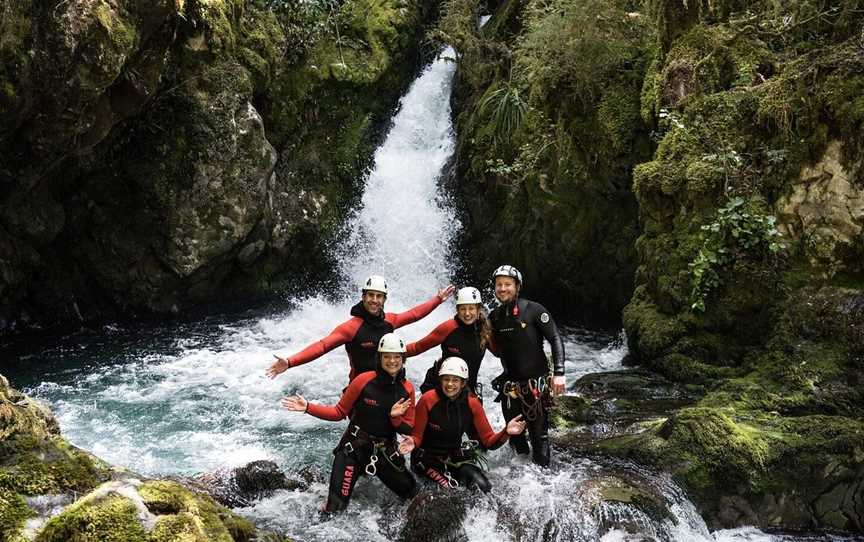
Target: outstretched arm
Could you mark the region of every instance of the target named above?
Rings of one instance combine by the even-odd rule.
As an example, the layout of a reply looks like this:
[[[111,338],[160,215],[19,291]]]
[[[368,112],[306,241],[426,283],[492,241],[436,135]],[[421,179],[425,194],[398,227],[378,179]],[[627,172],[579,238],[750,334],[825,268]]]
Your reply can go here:
[[[330,421],[338,421],[347,417],[351,411],[355,402],[359,397],[362,390],[371,379],[375,377],[375,372],[368,372],[361,375],[353,380],[343,394],[336,406],[322,405],[307,402],[305,410],[306,413],[318,418]],[[288,406],[285,401],[292,398],[287,398],[283,400],[283,405],[290,410],[294,410]]]
[[[493,450],[504,444],[509,438],[506,429],[496,433],[492,428],[485,414],[482,404],[475,396],[469,396],[469,407],[472,414],[473,423],[479,439],[486,449]]]
[[[452,295],[455,289],[454,285],[448,285],[447,287],[440,289],[434,297],[422,304],[402,313],[386,313],[385,318],[393,325],[394,329],[407,325],[421,319],[431,313],[435,308]]]
[[[274,354],[278,360],[265,371],[269,378],[274,378],[289,368],[304,364],[317,358],[339,346],[349,342],[353,337],[361,323],[359,319],[353,318],[353,319],[343,323],[338,326],[327,336],[288,358],[284,358]]]
[[[418,355],[426,351],[435,346],[442,344],[447,337],[459,326],[455,319],[450,319],[437,326],[434,330],[420,340],[408,344],[406,348],[408,357]]]

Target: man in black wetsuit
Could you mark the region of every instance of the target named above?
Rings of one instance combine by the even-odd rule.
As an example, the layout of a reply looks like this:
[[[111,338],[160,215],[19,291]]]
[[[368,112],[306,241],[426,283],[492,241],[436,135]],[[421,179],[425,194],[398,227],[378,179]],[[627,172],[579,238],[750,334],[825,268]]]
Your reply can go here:
[[[510,444],[518,454],[525,454],[531,452],[534,463],[548,467],[550,460],[550,451],[548,438],[548,414],[552,395],[563,394],[565,387],[563,342],[556,325],[548,311],[538,303],[519,297],[522,281],[522,274],[514,266],[504,265],[496,269],[493,275],[496,297],[500,304],[489,316],[493,334],[490,350],[501,359],[504,373],[493,381],[493,388],[498,389],[505,420],[509,421],[522,413],[526,422],[531,445],[523,434],[510,438]],[[552,354],[552,377],[543,346],[544,338],[550,342]]]

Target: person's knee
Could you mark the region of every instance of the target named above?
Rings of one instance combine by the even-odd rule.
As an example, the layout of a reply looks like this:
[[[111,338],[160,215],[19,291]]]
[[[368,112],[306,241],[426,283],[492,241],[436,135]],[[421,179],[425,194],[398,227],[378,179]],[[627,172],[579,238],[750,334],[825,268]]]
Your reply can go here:
[[[474,484],[477,489],[484,493],[489,493],[492,487],[491,483],[486,476],[482,473],[477,473],[474,477]]]

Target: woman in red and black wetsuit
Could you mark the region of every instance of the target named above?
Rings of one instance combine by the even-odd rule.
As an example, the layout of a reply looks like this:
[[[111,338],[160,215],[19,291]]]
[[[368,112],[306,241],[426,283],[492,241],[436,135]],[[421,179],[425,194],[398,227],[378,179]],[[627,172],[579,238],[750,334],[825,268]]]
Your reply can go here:
[[[415,425],[410,438],[402,442],[398,451],[404,454],[412,452],[412,467],[415,472],[428,478],[446,488],[461,485],[487,492],[491,490],[491,484],[481,468],[476,463],[476,455],[473,450],[464,448],[462,442],[462,434],[476,435],[483,447],[487,449],[495,449],[507,442],[509,435],[520,435],[525,429],[525,423],[520,416],[510,420],[505,429],[497,433],[491,428],[480,401],[467,387],[468,367],[465,361],[457,357],[450,357],[443,361],[439,370],[440,380],[436,388],[423,394],[417,406]]]
[[[408,434],[412,431],[415,414],[415,393],[412,384],[405,379],[404,365],[405,343],[394,333],[388,333],[381,338],[378,348],[379,363],[375,371],[364,372],[352,380],[336,406],[325,406],[307,402],[301,395],[282,398],[282,405],[290,411],[305,412],[321,419],[337,421],[350,416],[350,423],[334,452],[334,457],[325,512],[337,512],[345,509],[349,504],[357,479],[364,474],[378,477],[386,486],[404,500],[416,493],[416,482],[406,467],[405,460],[397,450],[396,433]]]
[[[442,356],[428,371],[420,389],[424,393],[438,386],[438,370],[443,359],[453,356],[461,358],[466,361],[469,370],[468,385],[475,394],[482,396],[478,388],[477,379],[480,366],[491,338],[491,327],[483,311],[480,293],[475,287],[464,287],[458,291],[456,299],[457,314],[453,318],[442,323],[425,337],[407,345],[407,355],[411,357],[422,353],[437,345],[441,345]]]
[[[376,349],[381,338],[385,334],[421,319],[430,313],[442,302],[451,296],[455,288],[451,285],[438,290],[437,294],[427,301],[407,311],[400,313],[384,313],[384,305],[388,292],[386,280],[382,276],[372,275],[363,283],[361,301],[352,307],[350,311],[352,318],[336,327],[329,335],[291,356],[286,358],[276,355],[277,361],[266,370],[267,377],[273,378],[290,368],[307,363],[344,344],[350,363],[349,381],[364,372],[376,370],[377,359]]]

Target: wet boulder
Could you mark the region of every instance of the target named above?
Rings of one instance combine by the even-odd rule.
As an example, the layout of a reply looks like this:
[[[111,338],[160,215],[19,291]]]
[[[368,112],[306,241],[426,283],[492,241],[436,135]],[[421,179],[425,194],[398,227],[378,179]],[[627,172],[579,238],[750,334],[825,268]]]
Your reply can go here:
[[[193,477],[177,477],[171,478],[191,489],[207,494],[219,503],[232,508],[244,507],[259,499],[267,497],[279,490],[306,490],[310,483],[318,478],[312,471],[302,471],[289,478],[278,466],[275,462],[267,460],[258,460],[237,468],[223,469],[197,475]]]
[[[462,490],[444,491],[437,488],[423,489],[410,503],[406,515],[406,521],[398,540],[404,542],[467,542],[468,538],[462,526],[470,506],[470,493]]]
[[[590,447],[600,439],[626,433],[638,432],[653,420],[662,419],[677,408],[693,403],[701,392],[701,388],[671,382],[659,375],[642,370],[623,370],[588,374],[579,379],[571,389],[577,393],[556,398],[551,417],[551,424],[561,431],[553,437],[558,444],[566,448]]]

